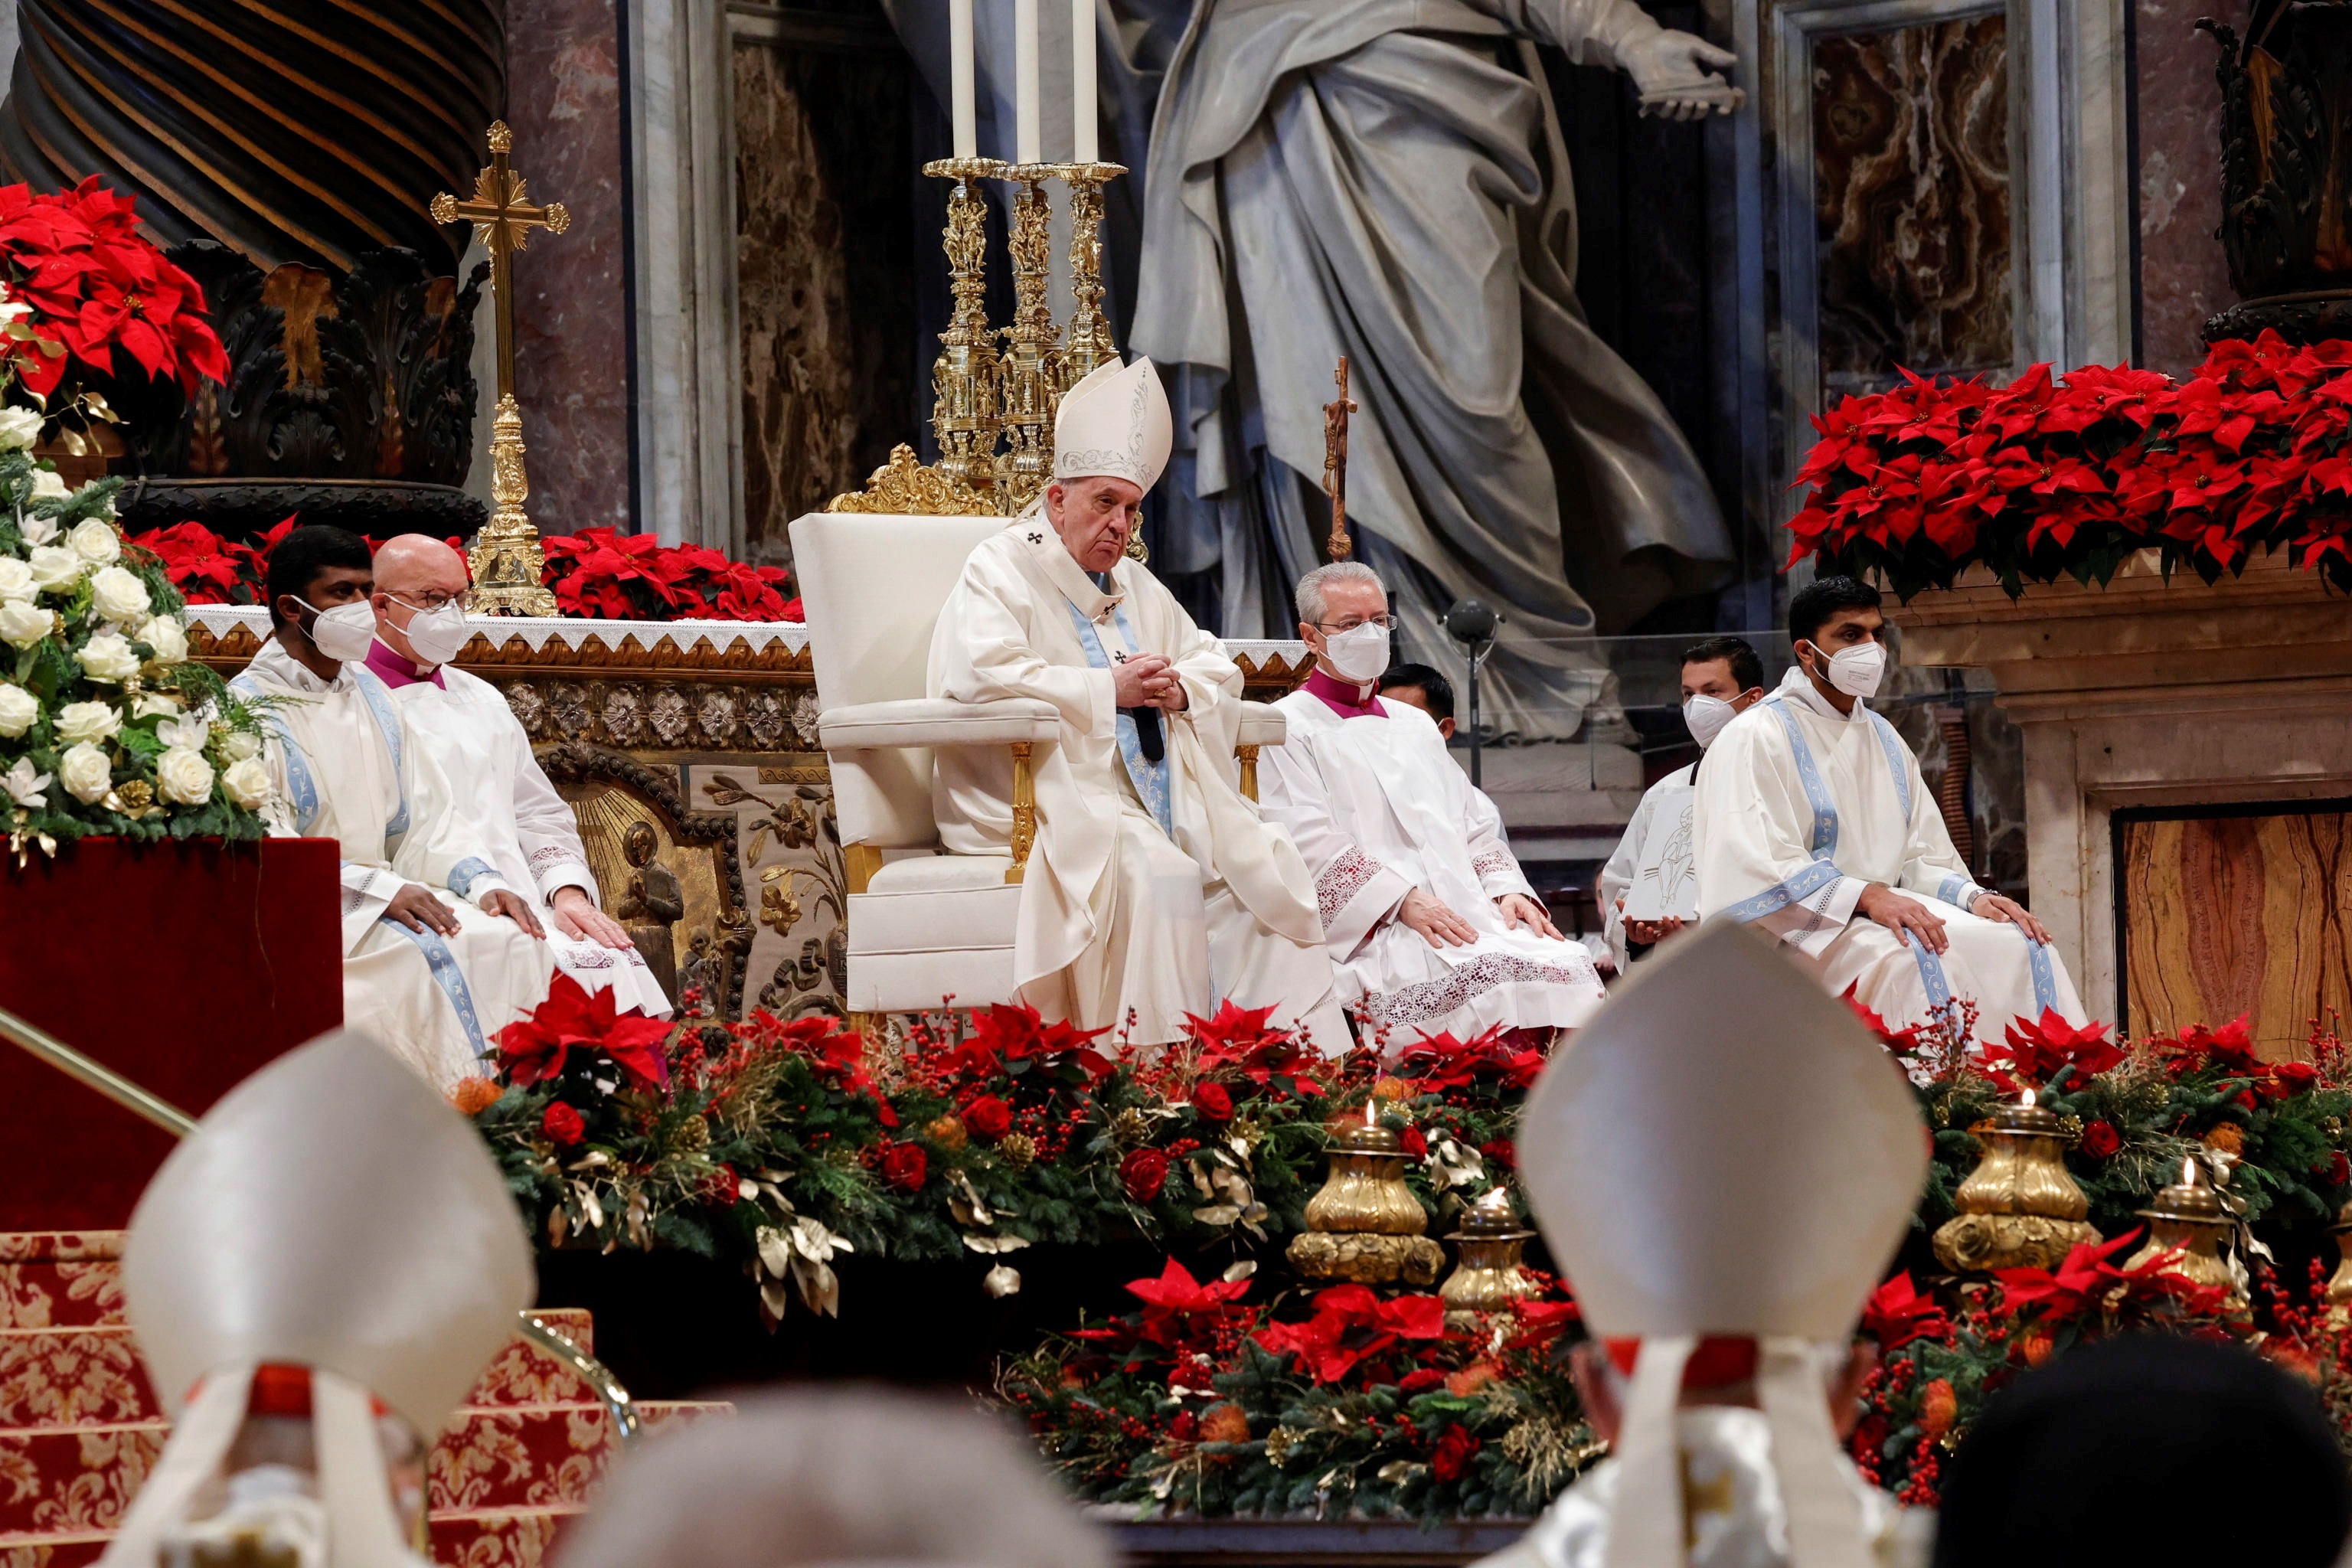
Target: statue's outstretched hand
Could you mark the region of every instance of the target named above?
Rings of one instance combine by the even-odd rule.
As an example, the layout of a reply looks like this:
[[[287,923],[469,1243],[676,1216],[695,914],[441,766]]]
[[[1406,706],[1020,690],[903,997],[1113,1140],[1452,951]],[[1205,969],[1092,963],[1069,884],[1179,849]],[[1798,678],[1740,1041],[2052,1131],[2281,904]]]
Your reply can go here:
[[[1745,100],[1745,91],[1713,71],[1729,69],[1737,61],[1736,55],[1686,32],[1663,29],[1619,46],[1618,59],[1641,93],[1641,112],[1685,121],[1735,111]]]

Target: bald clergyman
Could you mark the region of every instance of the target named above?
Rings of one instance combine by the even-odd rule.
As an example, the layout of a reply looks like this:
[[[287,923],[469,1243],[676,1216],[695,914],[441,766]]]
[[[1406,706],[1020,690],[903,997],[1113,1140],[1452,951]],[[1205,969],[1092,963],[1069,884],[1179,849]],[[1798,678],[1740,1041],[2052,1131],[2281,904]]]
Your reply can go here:
[[[937,623],[928,663],[929,694],[968,701],[1019,697],[1045,700],[1061,711],[1061,739],[1040,758],[1035,786],[1040,832],[1024,880],[1013,960],[1022,996],[1045,1014],[1087,1028],[1126,1026],[1132,1043],[1151,1047],[1181,1039],[1186,1013],[1206,1016],[1222,1001],[1275,1008],[1275,1023],[1306,1028],[1315,1047],[1336,1055],[1350,1043],[1324,945],[1313,882],[1290,837],[1239,793],[1234,752],[1243,691],[1239,668],[1126,548],[1171,445],[1168,404],[1148,360],[1099,368],[1064,395],[1057,418],[1055,478],[1037,503],[973,551]],[[943,748],[936,759],[934,804],[943,842],[956,853],[1004,853],[1011,839],[1011,759],[1001,748]]]

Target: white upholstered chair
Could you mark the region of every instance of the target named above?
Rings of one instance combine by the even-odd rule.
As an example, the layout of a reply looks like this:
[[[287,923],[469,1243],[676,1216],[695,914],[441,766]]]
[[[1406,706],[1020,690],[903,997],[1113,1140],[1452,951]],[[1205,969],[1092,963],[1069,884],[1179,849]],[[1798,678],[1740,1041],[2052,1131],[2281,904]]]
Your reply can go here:
[[[847,1011],[866,1014],[936,1010],[949,994],[959,1010],[1013,1000],[1013,947],[1020,880],[1034,838],[1034,806],[1026,799],[1036,753],[1057,741],[1059,720],[1052,704],[1030,698],[965,703],[926,697],[926,665],[933,627],[971,549],[1006,523],[1002,517],[812,513],[790,524],[795,573],[806,609],[823,747],[829,758],[837,822],[848,868]],[[1007,746],[1014,763],[1014,841],[1011,854],[965,855],[941,853],[931,798],[933,751],[950,745]],[[1264,704],[1244,706],[1237,744],[1244,790],[1255,798],[1257,748],[1282,742],[1284,716]]]

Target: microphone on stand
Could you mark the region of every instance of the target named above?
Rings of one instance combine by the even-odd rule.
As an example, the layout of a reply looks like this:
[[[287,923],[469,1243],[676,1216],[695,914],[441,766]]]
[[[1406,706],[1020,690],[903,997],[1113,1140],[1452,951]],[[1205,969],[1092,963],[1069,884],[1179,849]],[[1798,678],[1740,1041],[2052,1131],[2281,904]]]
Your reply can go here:
[[[1467,659],[1468,729],[1470,736],[1470,777],[1474,787],[1482,784],[1479,675],[1483,660],[1490,649],[1501,616],[1475,597],[1457,601],[1446,613],[1443,622],[1450,637],[1464,645]]]

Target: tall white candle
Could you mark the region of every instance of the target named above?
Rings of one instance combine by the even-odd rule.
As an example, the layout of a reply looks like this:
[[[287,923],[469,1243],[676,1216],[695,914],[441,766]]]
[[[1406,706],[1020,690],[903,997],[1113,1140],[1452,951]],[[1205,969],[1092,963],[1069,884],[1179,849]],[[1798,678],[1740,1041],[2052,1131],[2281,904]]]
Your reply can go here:
[[[1014,0],[1016,87],[1016,162],[1034,164],[1043,160],[1040,116],[1039,29],[1037,0]]]
[[[1084,164],[1097,161],[1097,35],[1095,0],[1071,0],[1072,46],[1072,94],[1074,122],[1074,161]]]
[[[959,160],[977,158],[973,0],[950,0],[951,76],[951,116],[954,156]]]

